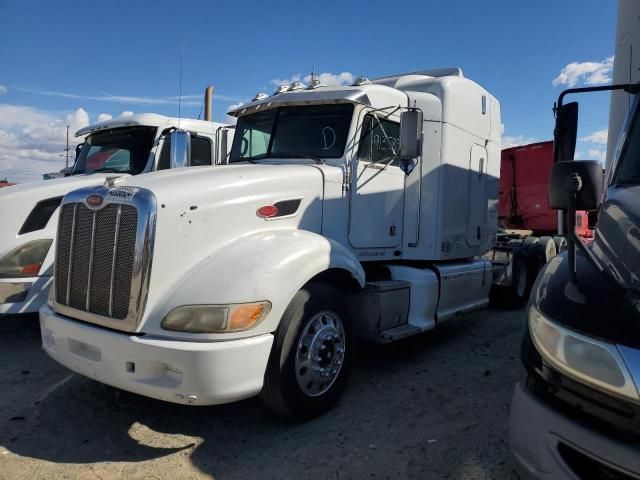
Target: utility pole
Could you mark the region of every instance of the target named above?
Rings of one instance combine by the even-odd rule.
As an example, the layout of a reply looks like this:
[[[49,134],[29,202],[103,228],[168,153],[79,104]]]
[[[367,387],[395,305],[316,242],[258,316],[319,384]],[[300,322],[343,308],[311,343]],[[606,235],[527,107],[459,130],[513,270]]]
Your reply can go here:
[[[66,127],[66,139],[65,158],[65,169],[67,169],[68,171],[69,163],[69,130],[70,126],[68,124]]]

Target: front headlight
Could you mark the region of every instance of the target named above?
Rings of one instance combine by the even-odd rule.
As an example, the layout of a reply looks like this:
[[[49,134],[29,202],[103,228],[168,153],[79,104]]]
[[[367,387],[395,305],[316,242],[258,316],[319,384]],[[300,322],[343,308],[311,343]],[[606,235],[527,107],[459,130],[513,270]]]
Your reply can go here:
[[[617,346],[588,337],[555,324],[541,314],[535,307],[531,306],[528,312],[529,329],[535,346],[546,361],[553,366],[570,377],[605,391],[613,392],[640,401],[640,394]]]
[[[255,303],[220,305],[189,305],[178,307],[169,312],[161,322],[162,328],[166,330],[194,333],[218,333],[242,331],[253,327],[269,313],[271,306],[270,302],[264,301]]]
[[[30,241],[13,249],[10,252],[0,259],[0,277],[32,277],[38,275],[52,243],[52,239],[40,239]]]

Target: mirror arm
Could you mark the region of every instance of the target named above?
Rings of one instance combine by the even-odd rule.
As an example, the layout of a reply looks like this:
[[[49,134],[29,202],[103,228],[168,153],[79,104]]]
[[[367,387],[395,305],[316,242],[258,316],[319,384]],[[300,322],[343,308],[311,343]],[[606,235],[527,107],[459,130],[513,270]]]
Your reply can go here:
[[[556,106],[554,106],[554,112],[558,110],[562,109],[564,97],[569,94],[590,92],[603,91],[623,90],[630,94],[636,94],[640,93],[640,83],[633,84],[616,84],[591,87],[584,87],[567,89],[560,93]]]

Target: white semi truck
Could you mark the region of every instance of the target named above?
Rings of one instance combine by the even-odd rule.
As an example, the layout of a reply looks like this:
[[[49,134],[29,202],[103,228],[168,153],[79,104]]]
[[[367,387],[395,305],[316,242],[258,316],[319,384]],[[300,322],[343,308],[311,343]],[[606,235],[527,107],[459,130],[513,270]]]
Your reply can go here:
[[[229,113],[238,118],[228,166],[214,169],[185,169],[116,180],[107,185],[79,189],[65,196],[61,204],[53,286],[48,303],[40,310],[43,347],[51,357],[72,370],[115,387],[171,402],[199,405],[226,403],[260,394],[267,406],[285,416],[310,419],[334,405],[347,381],[356,339],[389,342],[432,329],[455,315],[487,306],[493,266],[480,256],[490,249],[495,238],[500,160],[500,103],[486,90],[464,76],[458,67],[397,75],[370,81],[359,77],[352,86],[327,87],[315,79],[308,87],[298,83],[280,87],[273,95],[259,94],[253,101]]]
[[[228,140],[234,131],[227,125],[201,120],[171,118],[155,114],[145,113],[100,122],[78,130],[75,137],[86,137],[70,175],[66,177],[14,186],[0,190],[0,302],[0,315],[35,312],[45,303],[53,272],[54,250],[53,246],[57,224],[59,204],[66,193],[81,187],[101,185],[107,177],[126,176],[183,166],[212,165],[226,160]],[[180,128],[189,133],[190,155],[171,165],[170,160],[170,133]]]

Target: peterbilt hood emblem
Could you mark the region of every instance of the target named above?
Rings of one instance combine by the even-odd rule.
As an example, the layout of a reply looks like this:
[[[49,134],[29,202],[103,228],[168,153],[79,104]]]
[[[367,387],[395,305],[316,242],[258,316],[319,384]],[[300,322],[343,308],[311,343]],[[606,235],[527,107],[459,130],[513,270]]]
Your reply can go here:
[[[98,194],[91,194],[86,198],[86,202],[88,206],[95,208],[97,208],[101,207],[104,201],[104,197],[102,195]]]

